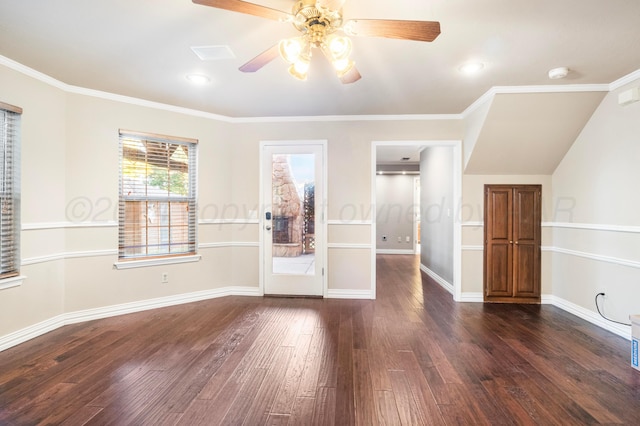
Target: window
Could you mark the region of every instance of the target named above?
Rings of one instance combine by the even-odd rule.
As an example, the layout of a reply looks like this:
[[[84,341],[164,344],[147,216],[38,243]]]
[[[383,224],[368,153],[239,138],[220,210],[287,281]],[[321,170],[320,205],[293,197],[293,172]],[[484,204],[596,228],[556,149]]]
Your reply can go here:
[[[125,131],[120,130],[120,183],[119,206],[119,260],[139,260],[144,258],[186,255],[196,254],[196,181],[197,141],[193,140]]]
[[[19,242],[20,238],[20,124],[22,109],[0,102],[0,279],[19,276],[20,260]]]

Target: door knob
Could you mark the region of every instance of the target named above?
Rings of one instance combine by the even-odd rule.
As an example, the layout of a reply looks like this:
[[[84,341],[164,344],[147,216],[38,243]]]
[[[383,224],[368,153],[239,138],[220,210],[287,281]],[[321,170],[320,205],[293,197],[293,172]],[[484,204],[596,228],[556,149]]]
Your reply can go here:
[[[269,231],[272,229],[270,225],[266,225],[265,228],[268,232]]]

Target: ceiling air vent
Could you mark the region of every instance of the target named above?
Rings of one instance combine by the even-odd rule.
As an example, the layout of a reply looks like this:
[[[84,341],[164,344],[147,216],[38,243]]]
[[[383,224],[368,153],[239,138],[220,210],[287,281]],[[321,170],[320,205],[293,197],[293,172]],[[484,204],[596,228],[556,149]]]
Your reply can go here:
[[[231,59],[236,57],[228,45],[217,45],[215,46],[203,46],[191,47],[191,49],[200,59],[204,61],[216,60]]]

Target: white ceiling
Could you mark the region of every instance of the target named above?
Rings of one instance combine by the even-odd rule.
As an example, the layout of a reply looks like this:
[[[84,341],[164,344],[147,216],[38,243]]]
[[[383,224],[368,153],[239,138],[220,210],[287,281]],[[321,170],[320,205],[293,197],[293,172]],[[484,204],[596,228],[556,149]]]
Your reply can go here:
[[[289,24],[193,4],[190,0],[19,0],[0,0],[0,54],[68,84],[234,117],[406,114],[459,114],[493,86],[512,86],[586,84],[608,84],[640,68],[640,0],[483,0],[394,0],[347,0],[343,11],[346,18],[368,18],[434,20],[441,22],[442,34],[432,43],[375,38],[354,38],[354,58],[363,79],[351,85],[341,85],[321,56],[314,57],[308,82],[299,82],[288,75],[285,62],[278,58],[255,74],[240,73],[238,67],[282,39],[297,34]],[[229,45],[236,58],[203,62],[191,51],[190,46]],[[463,62],[471,60],[482,61],[486,66],[480,74],[472,77],[462,75],[457,69]],[[205,87],[192,86],[184,76],[193,72],[204,73],[213,80]],[[565,65],[572,70],[565,80],[548,80],[547,70]],[[260,0],[256,3],[288,11],[293,3],[289,0]]]

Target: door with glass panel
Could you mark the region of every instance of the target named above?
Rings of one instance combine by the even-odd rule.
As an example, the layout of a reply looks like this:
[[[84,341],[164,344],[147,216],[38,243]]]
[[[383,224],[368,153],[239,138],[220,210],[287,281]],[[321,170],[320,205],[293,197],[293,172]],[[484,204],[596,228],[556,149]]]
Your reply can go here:
[[[325,267],[324,263],[325,229],[323,221],[324,191],[324,156],[325,146],[323,142],[312,141],[291,143],[277,142],[262,142],[261,147],[262,174],[261,178],[263,208],[261,221],[262,273],[265,294],[273,295],[322,296],[325,288],[324,281]]]

